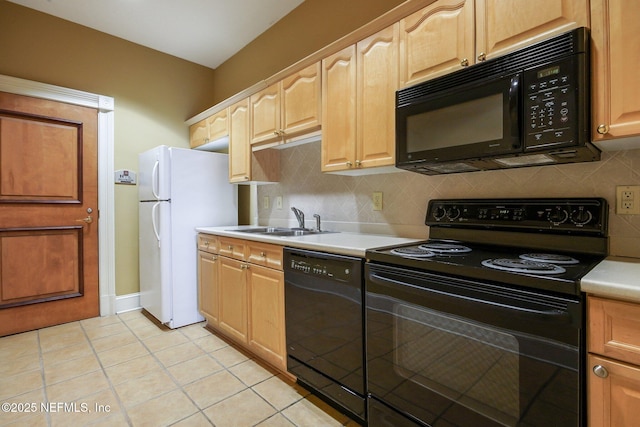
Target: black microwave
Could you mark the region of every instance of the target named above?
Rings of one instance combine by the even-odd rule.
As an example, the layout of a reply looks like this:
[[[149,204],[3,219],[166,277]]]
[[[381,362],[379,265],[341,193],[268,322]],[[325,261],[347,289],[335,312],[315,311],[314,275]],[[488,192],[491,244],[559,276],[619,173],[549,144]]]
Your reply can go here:
[[[600,160],[600,152],[590,141],[589,50],[589,31],[585,28],[578,28],[572,31],[514,52],[396,92],[396,167],[428,175]]]

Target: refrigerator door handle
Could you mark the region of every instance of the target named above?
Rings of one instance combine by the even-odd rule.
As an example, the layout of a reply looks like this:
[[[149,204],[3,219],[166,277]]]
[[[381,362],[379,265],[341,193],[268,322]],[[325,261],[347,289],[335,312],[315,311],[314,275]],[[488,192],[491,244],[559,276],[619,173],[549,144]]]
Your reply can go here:
[[[160,206],[160,202],[156,202],[158,203],[155,203],[152,209],[151,216],[153,230],[156,237],[158,243],[158,247],[160,247],[160,235],[158,229],[158,221],[156,220],[158,209]]]
[[[156,199],[160,199],[159,194],[159,177],[158,173],[159,165],[159,160],[156,160],[152,170],[152,181],[151,179],[152,192],[154,196]]]

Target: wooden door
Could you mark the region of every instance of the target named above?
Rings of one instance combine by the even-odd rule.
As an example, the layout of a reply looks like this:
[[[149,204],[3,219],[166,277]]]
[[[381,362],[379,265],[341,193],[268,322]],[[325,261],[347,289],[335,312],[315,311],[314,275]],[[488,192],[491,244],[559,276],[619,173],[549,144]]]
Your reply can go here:
[[[589,27],[589,0],[512,0],[508,1],[500,0],[476,0],[476,51],[477,59],[481,60],[495,57],[565,32],[577,27]]]
[[[631,136],[640,135],[640,82],[638,66],[640,62],[640,2],[624,0],[592,0],[591,5],[592,70],[592,110],[593,114],[592,125],[592,137],[595,141]]]
[[[220,256],[218,257],[219,269],[218,277],[219,279],[219,293],[220,300],[218,308],[219,312],[219,330],[226,334],[238,342],[246,345],[248,340],[247,335],[248,322],[247,305],[248,294],[247,287],[247,276],[246,272],[248,265],[241,261]]]
[[[249,347],[266,361],[281,369],[286,370],[285,329],[284,304],[284,273],[281,271],[255,265],[250,265],[249,272],[250,313],[249,330]]]
[[[283,79],[281,83],[281,120],[285,138],[302,134],[320,129],[321,125],[321,80],[320,61],[307,67]]]
[[[218,256],[209,252],[199,251],[198,256],[198,305],[200,313],[206,318],[210,326],[215,327],[219,324],[218,314],[219,310],[218,279]]]
[[[440,0],[405,18],[400,21],[400,74],[401,86],[409,86],[460,69],[464,66],[474,63],[475,49],[475,26],[474,3],[470,0]]]
[[[238,182],[249,181],[251,173],[251,152],[249,136],[249,99],[247,98],[229,107],[229,123],[230,131],[229,154],[229,182],[233,183]]]
[[[395,164],[395,97],[399,82],[398,50],[399,46],[398,38],[399,24],[395,24],[359,42],[357,46],[357,132],[356,167],[366,167],[387,166]]]
[[[97,113],[95,109],[0,92],[0,336],[59,324],[99,315],[98,263],[97,148]]]
[[[251,137],[251,144],[254,144],[282,138],[281,129],[279,84],[276,83],[258,92],[250,97]]]
[[[322,171],[325,172],[347,170],[355,166],[356,144],[356,52],[355,45],[352,45],[322,60],[322,135],[321,151]]]

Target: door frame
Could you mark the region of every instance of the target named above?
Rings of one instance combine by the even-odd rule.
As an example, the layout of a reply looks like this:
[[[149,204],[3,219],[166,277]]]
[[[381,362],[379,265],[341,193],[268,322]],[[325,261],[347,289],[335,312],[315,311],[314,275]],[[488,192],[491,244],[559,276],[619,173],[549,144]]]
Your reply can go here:
[[[98,201],[99,217],[98,221],[99,229],[99,286],[100,316],[116,314],[115,269],[115,225],[114,188],[112,181],[114,166],[114,98],[4,75],[0,75],[0,91],[67,103],[98,109]]]

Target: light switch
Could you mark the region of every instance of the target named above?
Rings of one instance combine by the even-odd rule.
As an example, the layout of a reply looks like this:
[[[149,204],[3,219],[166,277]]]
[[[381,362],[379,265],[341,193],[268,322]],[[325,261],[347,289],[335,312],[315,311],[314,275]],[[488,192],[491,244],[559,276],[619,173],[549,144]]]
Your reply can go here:
[[[373,202],[373,210],[376,211],[381,211],[383,208],[383,193],[381,192],[373,192],[373,198],[372,196]]]
[[[263,199],[263,209],[269,209],[270,201],[269,196],[264,196]]]

